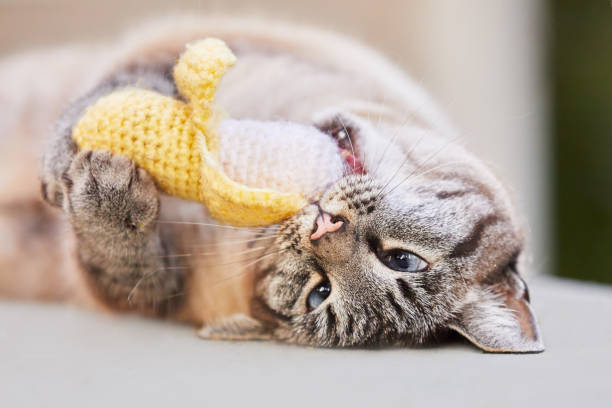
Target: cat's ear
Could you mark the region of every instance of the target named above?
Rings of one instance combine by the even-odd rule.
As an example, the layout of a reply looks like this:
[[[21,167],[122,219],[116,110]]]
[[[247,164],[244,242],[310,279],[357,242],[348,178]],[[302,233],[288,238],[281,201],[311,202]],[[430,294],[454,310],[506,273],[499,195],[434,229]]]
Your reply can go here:
[[[484,351],[498,353],[536,353],[544,351],[544,347],[536,319],[529,302],[529,294],[526,284],[518,274],[511,267],[497,273],[479,286],[470,289],[456,319],[449,327],[458,332]]]
[[[363,174],[366,170],[365,156],[364,151],[375,148],[369,145],[377,142],[376,132],[369,122],[350,112],[337,109],[327,109],[314,116],[314,126],[334,139],[343,152],[343,158],[354,172]]]
[[[221,319],[214,323],[205,325],[198,333],[199,336],[206,339],[221,340],[268,340],[273,338],[271,329],[261,322],[249,316],[242,314],[235,314]]]

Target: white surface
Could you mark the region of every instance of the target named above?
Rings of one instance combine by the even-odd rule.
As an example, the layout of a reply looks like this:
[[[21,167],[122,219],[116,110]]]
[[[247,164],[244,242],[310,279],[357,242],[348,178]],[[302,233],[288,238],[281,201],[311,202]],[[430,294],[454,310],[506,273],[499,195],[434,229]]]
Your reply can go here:
[[[539,317],[548,351],[535,355],[487,355],[464,343],[448,344],[426,349],[348,350],[311,349],[272,343],[235,343],[206,341],[196,338],[193,328],[134,317],[104,315],[63,306],[0,302],[0,400],[3,407],[77,406],[82,407],[252,406],[323,407],[388,406],[503,407],[508,406],[539,407],[612,407],[610,368],[612,364],[612,288],[587,285],[541,277],[530,285],[535,307]]]

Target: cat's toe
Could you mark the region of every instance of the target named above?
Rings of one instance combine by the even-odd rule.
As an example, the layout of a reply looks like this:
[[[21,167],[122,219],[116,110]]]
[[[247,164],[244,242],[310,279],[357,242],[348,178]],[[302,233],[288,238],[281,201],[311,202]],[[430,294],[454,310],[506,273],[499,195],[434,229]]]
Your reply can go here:
[[[135,165],[132,160],[124,156],[114,155],[109,152],[95,150],[90,157],[89,164],[92,178],[103,188],[107,190],[115,190],[120,191],[129,189],[133,179],[135,171]]]
[[[128,184],[131,206],[129,223],[129,227],[133,229],[141,229],[151,225],[157,217],[159,210],[159,201],[157,188],[150,174],[145,170],[136,166],[131,173]]]

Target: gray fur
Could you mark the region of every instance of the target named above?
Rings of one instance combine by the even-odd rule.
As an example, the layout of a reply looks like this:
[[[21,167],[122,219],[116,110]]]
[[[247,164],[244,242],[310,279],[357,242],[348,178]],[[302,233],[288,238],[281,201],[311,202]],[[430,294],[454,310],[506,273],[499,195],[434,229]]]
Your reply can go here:
[[[166,315],[180,299],[176,294],[182,292],[184,277],[181,269],[173,269],[173,259],[164,257],[173,243],[164,241],[160,235],[156,223],[159,211],[159,201],[157,189],[152,179],[146,171],[136,167],[130,159],[101,151],[78,151],[72,137],[72,128],[89,105],[99,98],[120,87],[140,85],[167,94],[174,94],[176,90],[165,68],[123,70],[104,81],[88,94],[74,102],[59,120],[47,145],[43,162],[42,188],[44,197],[50,204],[62,207],[67,214],[77,239],[78,260],[94,293],[117,309],[141,311],[148,314]]]
[[[419,171],[422,177],[407,177],[410,182],[394,185],[376,174],[347,176],[326,192],[318,204],[281,225],[276,250],[284,249],[280,255],[267,263],[267,272],[258,283],[257,294],[272,310],[283,317],[272,331],[277,338],[302,344],[325,346],[413,345],[425,343],[443,335],[450,329],[456,330],[487,351],[534,352],[543,350],[536,323],[528,303],[526,288],[516,269],[522,248],[522,238],[503,199],[496,197],[494,187],[484,184],[481,177],[469,176],[474,169],[467,153],[462,165],[437,168],[419,164],[418,159],[406,164],[411,174]],[[410,250],[425,259],[430,266],[426,271],[414,273],[396,272],[384,266],[377,257],[373,246]],[[319,241],[311,242],[309,236],[319,208],[346,221],[345,229],[324,236]],[[305,304],[308,292],[323,279],[331,281],[332,293],[316,310],[308,311]],[[362,131],[355,119],[333,116],[350,124],[355,133]]]
[[[172,259],[163,257],[171,243],[164,243],[158,232],[156,223],[159,209],[159,201],[156,186],[147,172],[134,166],[133,161],[121,156],[113,156],[108,151],[86,151],[78,152],[67,172],[63,174],[64,200],[64,210],[68,215],[77,239],[78,258],[82,268],[88,272],[88,277],[94,291],[99,293],[102,298],[119,309],[136,309],[150,313],[165,315],[177,299],[172,296],[181,292],[184,278],[181,271],[172,269]]]

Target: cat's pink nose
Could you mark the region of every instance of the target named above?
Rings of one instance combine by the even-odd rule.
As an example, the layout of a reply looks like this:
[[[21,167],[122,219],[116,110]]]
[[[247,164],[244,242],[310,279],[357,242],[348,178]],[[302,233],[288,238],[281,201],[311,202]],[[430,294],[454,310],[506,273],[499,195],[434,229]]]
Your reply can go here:
[[[316,227],[310,238],[313,241],[318,239],[328,232],[333,232],[339,230],[343,226],[344,222],[340,220],[336,220],[335,222],[332,222],[332,218],[330,214],[323,212],[321,212],[316,220]]]

